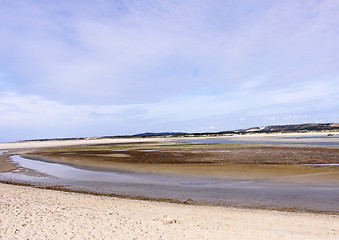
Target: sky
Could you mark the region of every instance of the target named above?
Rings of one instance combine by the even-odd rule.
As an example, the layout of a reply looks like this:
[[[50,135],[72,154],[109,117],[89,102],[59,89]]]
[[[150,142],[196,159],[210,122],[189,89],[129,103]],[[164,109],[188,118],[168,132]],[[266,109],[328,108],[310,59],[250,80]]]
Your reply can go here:
[[[339,0],[196,0],[192,1],[140,0],[0,0],[0,143],[27,139],[124,135],[145,132],[183,131],[188,132],[211,132],[269,125],[318,122],[318,123],[339,122]]]

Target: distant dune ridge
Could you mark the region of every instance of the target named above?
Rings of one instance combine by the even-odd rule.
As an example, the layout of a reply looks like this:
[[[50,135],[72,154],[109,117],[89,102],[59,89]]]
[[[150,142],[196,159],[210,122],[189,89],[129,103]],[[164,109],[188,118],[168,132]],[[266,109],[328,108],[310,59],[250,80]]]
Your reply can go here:
[[[301,132],[316,131],[320,131],[339,130],[339,123],[308,123],[304,124],[274,125],[258,127],[254,127],[243,129],[231,130],[216,132],[195,133],[175,132],[152,133],[150,132],[133,135],[135,137],[157,136],[172,135],[170,136],[191,135],[211,135],[234,134],[240,134],[253,132],[264,133],[294,133]]]
[[[230,130],[215,132],[187,133],[189,132],[148,132],[131,135],[104,136],[100,137],[66,138],[40,139],[24,140],[18,142],[33,141],[70,140],[94,140],[106,138],[135,138],[158,137],[171,137],[194,136],[221,136],[227,134],[235,134],[258,133],[300,133],[313,131],[318,132],[338,130],[339,132],[339,123],[306,123],[304,124],[276,125],[265,126],[259,127],[253,127],[244,129]]]
[[[309,124],[304,124],[284,125],[276,125],[261,127],[255,127],[246,129],[238,130],[236,131],[243,132],[248,132],[252,131],[263,132],[296,132],[315,131],[334,130],[339,129],[339,123],[307,123]]]

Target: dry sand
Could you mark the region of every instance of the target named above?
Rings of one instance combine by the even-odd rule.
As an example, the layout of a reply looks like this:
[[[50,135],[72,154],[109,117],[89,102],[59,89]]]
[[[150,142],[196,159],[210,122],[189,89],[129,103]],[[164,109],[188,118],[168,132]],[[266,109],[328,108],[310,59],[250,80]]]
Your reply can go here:
[[[74,146],[82,145],[105,144],[113,144],[130,143],[145,142],[149,143],[156,142],[164,142],[169,140],[165,138],[130,138],[126,138],[122,139],[118,138],[116,139],[97,139],[69,140],[62,140],[40,141],[30,141],[16,142],[4,143],[0,143],[0,150],[23,149],[41,148],[48,147],[55,147]]]
[[[271,211],[182,205],[124,199],[64,192],[20,186],[0,184],[0,239],[147,239],[292,239],[339,239],[339,216]]]

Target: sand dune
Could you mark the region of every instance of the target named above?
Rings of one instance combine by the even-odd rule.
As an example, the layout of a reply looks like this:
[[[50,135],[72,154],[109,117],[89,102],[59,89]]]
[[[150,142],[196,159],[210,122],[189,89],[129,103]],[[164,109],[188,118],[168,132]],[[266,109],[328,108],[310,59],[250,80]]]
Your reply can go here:
[[[133,239],[308,239],[338,239],[339,233],[339,216],[257,210],[181,205],[165,203],[141,201],[55,191],[28,187],[0,184],[0,239]]]

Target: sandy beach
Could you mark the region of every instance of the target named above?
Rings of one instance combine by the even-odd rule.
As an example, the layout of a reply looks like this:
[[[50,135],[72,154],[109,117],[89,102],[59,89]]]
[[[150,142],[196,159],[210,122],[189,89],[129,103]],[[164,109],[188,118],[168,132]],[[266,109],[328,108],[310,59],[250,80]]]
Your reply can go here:
[[[139,239],[338,239],[339,231],[339,215],[296,212],[289,212],[270,210],[242,209],[227,207],[203,206],[136,200],[61,191],[0,183],[0,239]],[[58,141],[7,143],[0,143],[0,150],[14,150],[17,155],[30,149],[42,149],[50,147],[124,143],[139,143],[140,139],[101,139],[97,140]],[[8,155],[1,155],[3,162],[9,164],[2,166],[2,172],[9,172],[16,168],[7,161]],[[151,138],[142,140],[142,142],[153,143],[177,141],[177,139],[163,139]],[[276,137],[263,135],[261,136],[244,136],[243,138],[263,139]],[[291,139],[291,141],[298,141],[298,139]]]
[[[147,239],[300,239],[337,239],[339,234],[339,217],[332,215],[321,215],[305,213],[296,213],[260,210],[254,210],[214,207],[195,206],[132,200],[64,192],[20,186],[0,184],[0,239]]]
[[[18,142],[0,143],[0,150],[21,149],[41,148],[52,147],[75,146],[83,145],[102,144],[107,144],[126,143],[130,143],[145,142],[149,143],[156,142],[163,142],[168,141],[168,139],[162,138],[141,138],[143,139],[136,138],[132,138],[120,139],[122,138],[112,139],[101,138],[99,139],[93,139],[71,140],[61,140],[39,141],[22,141]]]
[[[69,0],[53,1],[31,0],[0,0],[0,240],[66,240],[70,239],[155,240],[215,240],[339,240],[339,0],[291,0],[287,1],[221,0],[212,1],[136,0]]]

